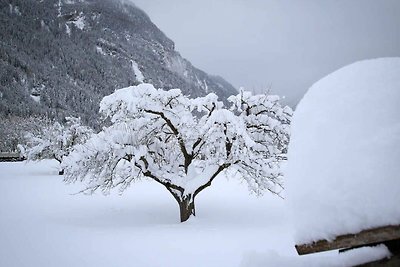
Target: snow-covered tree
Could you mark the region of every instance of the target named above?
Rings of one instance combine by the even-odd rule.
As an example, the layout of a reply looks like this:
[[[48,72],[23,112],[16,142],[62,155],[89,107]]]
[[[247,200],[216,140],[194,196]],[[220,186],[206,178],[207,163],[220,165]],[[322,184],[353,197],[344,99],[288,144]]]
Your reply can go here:
[[[55,122],[51,125],[43,129],[40,134],[36,134],[29,133],[25,136],[26,142],[26,146],[20,146],[20,149],[26,158],[27,160],[34,161],[46,159],[54,159],[61,163],[64,157],[68,155],[72,149],[73,146],[86,141],[93,133],[92,129],[81,124],[81,119],[73,117],[66,117],[66,122],[64,126],[58,122]],[[61,167],[59,174],[62,175],[64,171]]]
[[[232,104],[231,109],[225,109],[215,94],[193,99],[184,96],[179,89],[167,90],[155,89],[151,84],[142,84],[137,86],[121,89],[103,99],[100,105],[100,113],[111,119],[112,125],[92,137],[84,144],[76,146],[74,150],[64,161],[66,182],[85,181],[89,185],[82,192],[92,193],[98,189],[107,194],[111,188],[119,187],[121,191],[125,190],[132,181],[145,177],[152,179],[166,188],[179,204],[181,221],[186,221],[191,215],[195,215],[195,197],[212,183],[216,177],[230,170],[239,174],[247,181],[250,191],[259,194],[266,190],[278,195],[282,186],[280,164],[285,158],[289,136],[289,126],[292,110],[279,104],[277,96],[253,95],[249,92],[243,92],[228,99]]]

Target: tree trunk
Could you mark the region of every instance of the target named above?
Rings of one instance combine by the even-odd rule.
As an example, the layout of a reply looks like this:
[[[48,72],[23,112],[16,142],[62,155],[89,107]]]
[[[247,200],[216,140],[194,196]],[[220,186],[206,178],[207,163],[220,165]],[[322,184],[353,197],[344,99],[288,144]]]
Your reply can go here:
[[[193,195],[187,195],[189,196],[184,196],[183,199],[179,199],[178,203],[180,208],[180,216],[181,222],[184,222],[188,220],[192,215],[195,216],[195,210],[194,197],[191,196]]]
[[[62,161],[62,160],[57,158],[54,154],[54,159],[59,162],[60,166]],[[60,175],[64,175],[64,169],[61,169],[61,167],[58,174]]]

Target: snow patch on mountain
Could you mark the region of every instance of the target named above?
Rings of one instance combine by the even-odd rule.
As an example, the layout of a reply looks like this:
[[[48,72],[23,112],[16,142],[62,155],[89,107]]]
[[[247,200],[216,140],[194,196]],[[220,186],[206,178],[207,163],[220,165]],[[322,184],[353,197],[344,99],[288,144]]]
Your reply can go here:
[[[33,100],[37,103],[40,103],[40,96],[30,95]]]
[[[97,46],[96,47],[96,51],[102,55],[107,56],[107,55],[102,48],[103,47]]]
[[[131,65],[134,72],[135,77],[138,82],[143,83],[145,78],[143,74],[140,70],[138,64],[133,60],[131,60]]]
[[[9,10],[10,14],[17,14],[15,15],[21,16],[22,14],[18,6],[14,6],[11,4],[9,4]]]
[[[81,13],[80,11],[79,15],[75,16],[69,21],[66,22],[66,25],[71,24],[72,24],[77,28],[81,30],[84,30],[86,24],[85,21],[85,16],[82,11]]]
[[[77,19],[76,20],[72,22],[75,26],[81,30],[83,30],[85,26],[85,17],[82,12],[81,12]]]
[[[188,79],[187,63],[182,58],[175,56],[173,56],[166,59],[166,64],[169,69],[173,72],[179,75],[184,78]]]
[[[65,27],[65,29],[68,36],[69,35],[70,37],[71,33],[71,30],[68,24],[65,24],[66,29]]]

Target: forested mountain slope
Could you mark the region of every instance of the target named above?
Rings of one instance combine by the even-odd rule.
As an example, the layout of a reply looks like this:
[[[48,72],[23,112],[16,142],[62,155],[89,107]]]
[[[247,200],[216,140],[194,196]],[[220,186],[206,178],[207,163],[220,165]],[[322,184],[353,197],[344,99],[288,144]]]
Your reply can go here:
[[[84,122],[92,126],[98,125],[98,104],[102,97],[111,93],[116,89],[144,82],[148,82],[165,89],[181,88],[184,93],[193,97],[204,95],[209,92],[216,92],[221,98],[236,93],[236,89],[220,77],[211,76],[193,66],[174,49],[174,43],[154,25],[144,12],[132,4],[125,1],[110,0],[0,0],[0,115],[2,119],[0,131],[6,127],[6,120],[15,116],[25,118],[35,115],[43,115],[51,119],[61,120],[67,115],[81,116]]]

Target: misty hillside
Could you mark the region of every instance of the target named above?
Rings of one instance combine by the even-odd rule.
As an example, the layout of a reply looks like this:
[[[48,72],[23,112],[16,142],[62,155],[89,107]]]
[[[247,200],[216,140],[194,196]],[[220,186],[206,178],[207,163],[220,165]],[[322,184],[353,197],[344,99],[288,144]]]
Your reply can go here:
[[[85,122],[92,126],[98,125],[98,104],[102,97],[111,93],[116,89],[144,82],[148,82],[165,89],[181,88],[184,93],[193,97],[204,95],[209,92],[215,92],[221,97],[226,97],[236,92],[235,88],[220,77],[211,76],[193,66],[174,49],[174,43],[154,25],[146,14],[132,4],[115,0],[1,0],[0,5],[0,114],[3,119],[3,129],[5,119],[11,117],[27,118],[33,115],[43,115],[48,118],[60,120],[67,115],[81,116]]]

